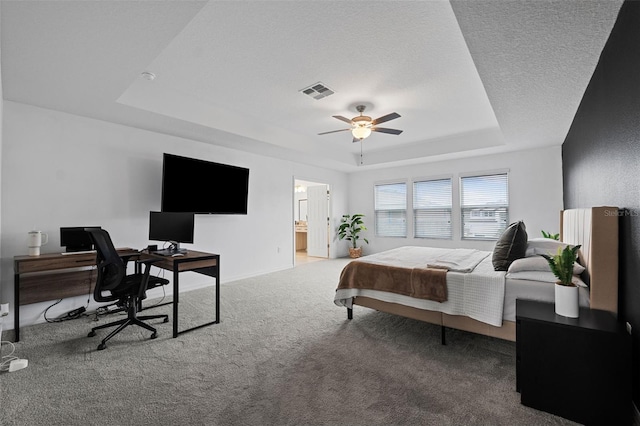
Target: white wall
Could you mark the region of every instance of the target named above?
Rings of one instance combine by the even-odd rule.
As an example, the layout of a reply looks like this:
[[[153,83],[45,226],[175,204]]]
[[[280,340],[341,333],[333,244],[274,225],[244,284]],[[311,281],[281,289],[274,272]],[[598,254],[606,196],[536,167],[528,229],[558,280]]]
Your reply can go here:
[[[13,256],[27,254],[26,237],[29,230],[36,228],[49,234],[49,243],[41,249],[43,253],[60,252],[59,227],[98,225],[108,230],[116,246],[140,248],[148,245],[148,211],[160,209],[162,164],[163,152],[250,168],[248,215],[196,215],[195,242],[183,246],[221,254],[221,283],[292,267],[294,260],[294,197],[293,184],[295,175],[330,184],[332,189],[332,219],[335,223],[345,209],[347,178],[345,174],[143,130],[7,101],[4,105],[4,132],[1,167],[1,241],[2,263],[0,301],[13,303]],[[21,306],[21,326],[43,321],[42,313],[52,302]],[[87,296],[64,300],[48,313],[53,317],[86,304]],[[181,287],[189,289],[211,284],[209,278],[194,274],[182,274]],[[204,196],[224,196],[224,182],[193,188]],[[14,328],[11,317],[5,327]],[[150,298],[162,293],[156,288]],[[337,248],[333,248],[330,256],[335,257]]]
[[[1,60],[0,61],[0,188],[1,186],[1,178],[2,152],[3,138],[4,104],[3,92],[2,79],[2,75],[1,71],[2,67]],[[1,211],[2,201],[0,196],[0,241],[2,234],[1,228],[2,218]],[[2,293],[1,286],[0,287],[0,303],[5,303],[1,297]],[[2,274],[2,265],[0,262],[0,277]],[[0,246],[0,259],[2,255],[1,246]],[[0,22],[1,20],[1,12],[0,14]],[[0,38],[0,46],[1,44],[1,36]],[[0,59],[1,57],[1,51],[0,53]]]
[[[371,244],[363,246],[364,254],[377,252],[405,245],[412,245],[442,247],[460,247],[492,250],[496,242],[491,241],[465,241],[460,238],[460,219],[454,214],[459,211],[459,174],[509,169],[509,195],[510,199],[509,214],[510,221],[524,220],[529,237],[541,237],[541,230],[559,233],[559,224],[560,212],[563,208],[561,147],[548,147],[540,149],[446,161],[360,172],[351,174],[349,178],[349,213],[364,213],[368,230],[365,234]],[[454,212],[453,224],[454,236],[452,240],[421,239],[412,238],[411,216],[408,218],[408,238],[374,237],[374,183],[404,179],[410,187],[413,178],[453,176],[454,202]],[[346,253],[346,247],[342,247]]]

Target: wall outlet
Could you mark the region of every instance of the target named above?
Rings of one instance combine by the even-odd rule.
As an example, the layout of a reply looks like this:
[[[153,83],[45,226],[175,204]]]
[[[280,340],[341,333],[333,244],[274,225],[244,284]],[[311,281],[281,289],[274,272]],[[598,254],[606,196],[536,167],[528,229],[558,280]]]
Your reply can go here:
[[[7,303],[3,304],[0,304],[0,316],[7,316],[9,313],[9,304]]]
[[[632,327],[630,323],[628,322],[626,322],[626,327],[627,331],[631,336],[632,332]]]
[[[280,247],[277,247],[277,253],[280,253]]]

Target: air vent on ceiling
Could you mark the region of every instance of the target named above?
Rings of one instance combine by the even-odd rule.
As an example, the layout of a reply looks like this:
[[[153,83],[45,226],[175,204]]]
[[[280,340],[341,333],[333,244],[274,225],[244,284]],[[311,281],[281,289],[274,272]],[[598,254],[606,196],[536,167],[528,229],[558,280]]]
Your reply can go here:
[[[332,89],[329,88],[321,82],[317,82],[317,83],[302,89],[299,91],[317,100],[324,98],[335,93]]]

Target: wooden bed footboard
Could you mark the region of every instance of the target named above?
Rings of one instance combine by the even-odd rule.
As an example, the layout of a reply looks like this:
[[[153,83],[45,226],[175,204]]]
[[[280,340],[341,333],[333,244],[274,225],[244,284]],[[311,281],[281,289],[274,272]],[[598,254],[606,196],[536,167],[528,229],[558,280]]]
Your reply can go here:
[[[516,336],[515,329],[515,322],[509,321],[504,321],[502,327],[493,326],[467,317],[420,309],[361,296],[354,298],[353,304],[373,309],[387,313],[430,323],[442,326],[441,335],[442,343],[445,344],[445,327],[457,329],[507,340],[514,341]],[[351,310],[348,314],[348,318],[353,319]]]

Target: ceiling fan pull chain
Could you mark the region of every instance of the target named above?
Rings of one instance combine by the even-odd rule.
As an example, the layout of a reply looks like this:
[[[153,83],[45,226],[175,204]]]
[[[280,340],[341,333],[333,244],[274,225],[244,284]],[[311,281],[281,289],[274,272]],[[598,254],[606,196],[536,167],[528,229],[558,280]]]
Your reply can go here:
[[[363,142],[362,144],[363,139],[360,139],[360,165],[363,165]]]

